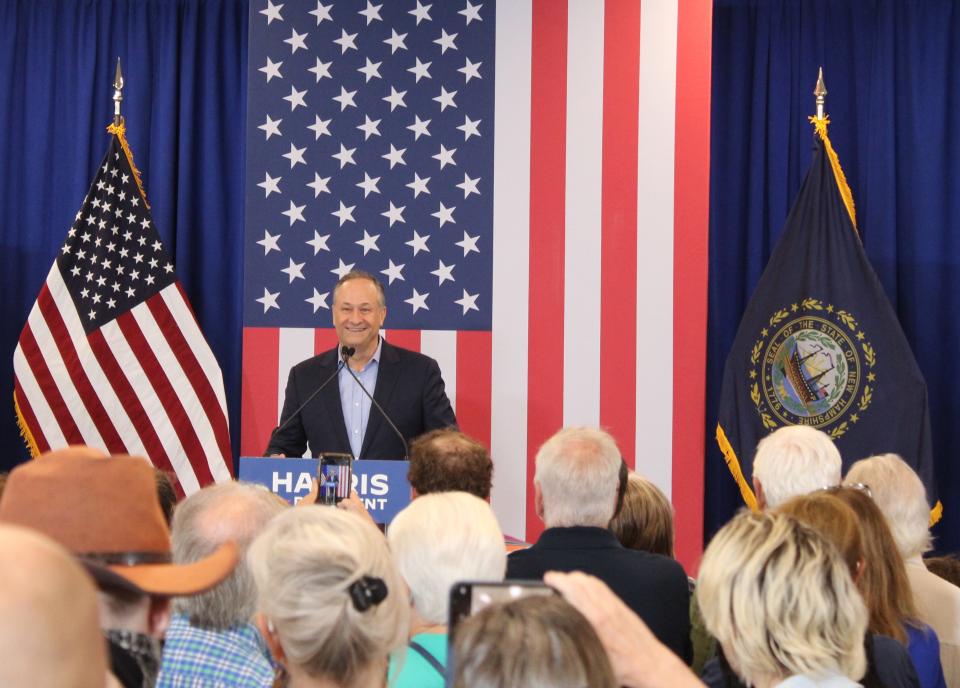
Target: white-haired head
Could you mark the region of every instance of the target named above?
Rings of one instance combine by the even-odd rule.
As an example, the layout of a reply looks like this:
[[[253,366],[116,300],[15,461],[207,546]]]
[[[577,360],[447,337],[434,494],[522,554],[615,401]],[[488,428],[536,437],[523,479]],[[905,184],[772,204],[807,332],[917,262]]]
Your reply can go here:
[[[826,433],[808,426],[797,425],[780,428],[764,438],[758,443],[753,463],[753,480],[758,499],[762,508],[775,508],[791,498],[809,493],[820,488],[838,485],[841,479],[842,463],[840,454],[834,443]]]
[[[547,527],[592,526],[606,528],[615,512],[620,470],[622,459],[615,441],[609,434],[597,428],[572,427],[562,429],[543,444],[536,456],[535,484],[537,488],[538,509]]]
[[[464,492],[440,492],[418,497],[395,517],[388,530],[388,542],[400,573],[409,586],[414,607],[421,618],[435,624],[446,624],[448,616],[449,590],[457,581],[503,581],[506,565],[506,552],[502,533],[492,509],[486,501]]]
[[[884,515],[903,558],[908,559],[932,549],[932,540],[929,530],[930,507],[922,481],[913,469],[896,454],[889,453],[874,456],[854,462],[847,474],[846,482],[868,484],[874,501]]]

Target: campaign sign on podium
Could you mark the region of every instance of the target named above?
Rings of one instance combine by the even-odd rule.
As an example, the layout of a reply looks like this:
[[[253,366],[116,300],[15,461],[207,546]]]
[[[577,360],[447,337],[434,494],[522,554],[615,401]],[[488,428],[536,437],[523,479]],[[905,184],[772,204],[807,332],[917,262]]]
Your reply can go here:
[[[361,460],[353,462],[353,486],[373,518],[380,523],[389,523],[398,512],[410,503],[410,487],[407,477],[409,461]],[[266,485],[272,492],[295,504],[310,491],[312,479],[316,476],[318,459],[310,458],[284,458],[240,457],[239,480]]]

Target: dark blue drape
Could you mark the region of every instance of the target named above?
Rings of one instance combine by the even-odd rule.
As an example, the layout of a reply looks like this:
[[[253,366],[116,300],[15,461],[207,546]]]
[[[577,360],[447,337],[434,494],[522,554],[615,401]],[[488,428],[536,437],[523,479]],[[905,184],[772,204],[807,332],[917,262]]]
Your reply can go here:
[[[946,511],[935,531],[938,550],[960,550],[960,397],[955,382],[958,365],[953,350],[960,334],[960,154],[960,6],[950,0],[796,0],[792,1],[718,0],[714,5],[711,168],[706,497],[706,532],[710,536],[742,503],[713,439],[723,365],[745,305],[778,238],[812,153],[811,127],[805,118],[814,112],[813,90],[819,65],[824,66],[831,137],[853,191],[861,235],[869,257],[895,309],[928,384],[937,486]]]
[[[4,324],[0,343],[0,410],[0,468],[8,469],[28,456],[17,432],[12,402],[12,355],[21,328],[109,142],[105,129],[112,119],[111,86],[117,57],[121,57],[125,80],[123,108],[130,145],[142,176],[157,228],[168,250],[175,256],[178,274],[223,371],[229,408],[233,447],[238,447],[239,427],[244,133],[248,3],[244,0],[7,0],[0,4],[0,72],[4,77],[0,95],[0,289],[0,317]]]

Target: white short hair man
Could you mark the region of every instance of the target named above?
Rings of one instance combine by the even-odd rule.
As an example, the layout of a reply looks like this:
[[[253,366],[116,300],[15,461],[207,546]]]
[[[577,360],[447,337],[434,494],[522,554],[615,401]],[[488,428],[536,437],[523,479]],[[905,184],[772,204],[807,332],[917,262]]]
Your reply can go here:
[[[158,682],[159,688],[207,682],[211,685],[228,685],[240,688],[259,688],[273,684],[274,672],[266,647],[253,622],[257,598],[257,591],[245,557],[241,557],[232,574],[214,588],[200,595],[174,599],[174,615],[167,633]],[[188,564],[202,559],[227,541],[234,541],[243,555],[253,540],[273,517],[286,510],[287,505],[264,486],[237,482],[226,482],[204,488],[182,501],[174,512],[171,535],[174,562]]]
[[[821,488],[835,486],[840,483],[842,470],[841,456],[834,443],[826,433],[808,426],[796,425],[780,428],[764,438],[758,443],[753,463],[753,484],[759,508],[776,508],[791,498],[809,493]]]
[[[689,660],[689,590],[685,573],[677,561],[662,556],[624,548],[607,528],[616,508],[622,459],[615,441],[608,433],[596,428],[576,427],[561,430],[545,442],[537,454],[534,482],[536,512],[547,528],[529,549],[514,552],[508,556],[507,579],[541,579],[546,571],[584,571],[601,579],[643,619],[659,639],[681,657]]]
[[[929,531],[930,508],[924,485],[913,469],[896,454],[883,454],[856,461],[847,473],[846,482],[868,485],[874,500],[886,518],[904,561],[920,620],[930,625],[936,632],[940,641],[941,661],[947,686],[960,686],[960,589],[928,571],[923,563],[922,554],[931,548],[931,535]]]

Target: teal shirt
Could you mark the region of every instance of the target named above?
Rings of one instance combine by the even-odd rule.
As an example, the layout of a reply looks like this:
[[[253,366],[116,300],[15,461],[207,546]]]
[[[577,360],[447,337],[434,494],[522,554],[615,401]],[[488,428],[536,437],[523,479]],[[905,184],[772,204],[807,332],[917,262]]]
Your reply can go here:
[[[391,660],[389,685],[393,688],[444,688],[445,680],[443,676],[416,651],[408,647],[406,653],[405,661],[399,675],[396,674],[396,663]],[[413,640],[421,645],[445,667],[447,662],[447,634],[433,633],[423,633],[415,635]]]

